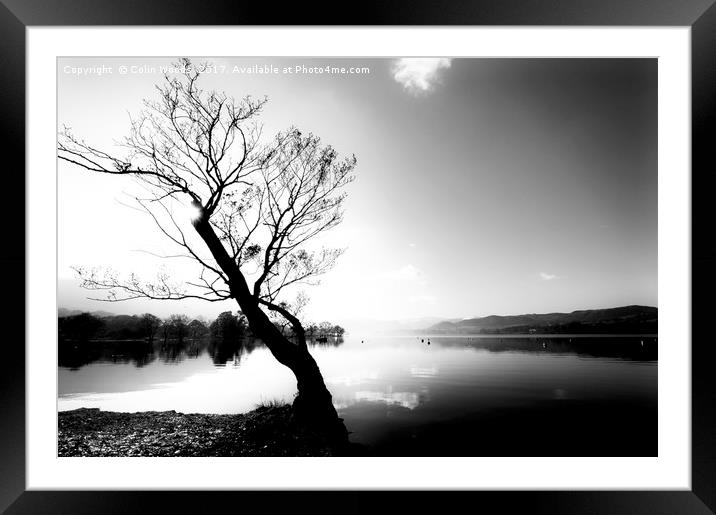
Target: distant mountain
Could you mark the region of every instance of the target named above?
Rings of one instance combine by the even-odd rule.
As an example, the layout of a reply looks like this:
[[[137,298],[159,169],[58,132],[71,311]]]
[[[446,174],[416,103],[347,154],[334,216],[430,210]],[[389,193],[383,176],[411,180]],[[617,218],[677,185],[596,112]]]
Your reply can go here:
[[[443,321],[428,327],[423,331],[427,333],[440,334],[458,334],[551,333],[617,333],[630,334],[639,333],[656,334],[658,326],[658,309],[654,307],[632,305],[607,309],[581,310],[568,313],[530,314],[504,316],[494,315],[457,321]]]
[[[71,309],[60,307],[58,310],[58,318],[63,318],[71,316],[75,316],[84,313],[89,313],[99,318],[104,318],[114,316],[118,314],[100,310],[89,312],[87,310]]]
[[[418,317],[409,319],[397,320],[381,320],[365,318],[358,318],[354,319],[348,318],[340,320],[341,325],[343,325],[349,333],[354,334],[391,335],[416,334],[423,331],[425,327],[443,322],[447,320],[452,321],[457,321],[460,319],[448,319],[440,317]]]

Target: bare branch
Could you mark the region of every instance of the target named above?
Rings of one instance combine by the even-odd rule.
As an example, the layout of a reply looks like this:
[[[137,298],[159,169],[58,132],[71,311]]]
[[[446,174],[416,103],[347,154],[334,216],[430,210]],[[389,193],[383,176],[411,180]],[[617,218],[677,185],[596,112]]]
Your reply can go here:
[[[75,136],[67,126],[59,134],[58,159],[92,172],[134,177],[149,193],[148,198],[136,198],[167,240],[182,248],[179,254],[153,254],[162,257],[186,257],[202,266],[199,278],[178,284],[171,283],[167,275],[160,273],[153,281],[142,281],[133,274],[123,279],[113,273],[77,269],[86,289],[106,292],[108,301],[142,298],[173,300],[191,298],[218,301],[233,297],[261,312],[258,305],[280,314],[293,325],[297,335],[303,330],[294,311],[301,308],[281,302],[278,298],[295,284],[311,284],[333,267],[342,249],[308,250],[313,240],[342,221],[346,187],[353,179],[356,157],[340,158],[332,147],[322,144],[319,137],[291,128],[262,144],[262,126],[256,121],[267,101],[250,97],[235,99],[222,92],[206,91],[198,87],[208,63],[195,65],[185,58],[178,63],[181,73],[169,76],[156,87],[156,98],[144,100],[144,110],[130,118],[128,135],[111,149],[102,150]],[[181,204],[197,210],[195,220],[175,217],[174,206]],[[247,285],[246,274],[256,275],[252,289]],[[205,243],[199,251],[196,241]]]
[[[133,273],[124,278],[120,278],[118,274],[109,270],[88,269],[81,267],[73,267],[81,281],[80,287],[90,290],[105,292],[105,296],[101,298],[91,298],[91,300],[110,302],[116,302],[142,298],[157,300],[173,300],[196,299],[214,302],[225,300],[230,296],[222,295],[217,291],[213,291],[202,294],[192,293],[178,284],[171,282],[169,275],[165,273],[159,273],[154,281],[143,281]]]

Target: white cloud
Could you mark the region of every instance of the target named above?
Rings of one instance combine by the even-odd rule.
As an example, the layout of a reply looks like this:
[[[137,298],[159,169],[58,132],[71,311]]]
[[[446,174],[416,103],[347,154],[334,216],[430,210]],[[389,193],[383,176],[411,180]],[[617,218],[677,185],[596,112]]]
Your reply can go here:
[[[451,59],[447,58],[403,58],[397,60],[393,65],[392,69],[393,77],[398,83],[402,84],[405,90],[412,94],[424,94],[430,92],[440,80],[440,70],[449,68],[451,65]]]
[[[539,274],[541,279],[547,281],[553,280],[557,278],[558,278],[558,276],[553,274],[549,274],[544,272],[540,272],[540,274]]]

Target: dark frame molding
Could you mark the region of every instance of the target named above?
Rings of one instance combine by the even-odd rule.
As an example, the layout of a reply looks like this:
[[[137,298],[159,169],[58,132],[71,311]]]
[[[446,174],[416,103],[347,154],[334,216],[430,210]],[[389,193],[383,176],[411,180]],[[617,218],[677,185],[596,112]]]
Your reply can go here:
[[[690,26],[692,30],[692,459],[692,491],[484,492],[89,492],[25,491],[25,378],[24,327],[13,327],[5,342],[6,362],[0,378],[0,509],[12,513],[144,513],[158,509],[181,513],[212,512],[222,506],[270,513],[287,510],[298,512],[370,512],[394,501],[401,511],[442,511],[447,506],[466,506],[469,510],[496,508],[501,512],[522,511],[555,514],[566,513],[695,514],[716,512],[716,398],[712,368],[716,352],[708,337],[711,293],[716,289],[716,240],[710,236],[711,201],[716,165],[712,137],[716,123],[716,7],[713,0],[452,0],[432,1],[368,0],[342,11],[327,2],[293,2],[285,5],[237,0],[144,0],[0,0],[0,106],[0,128],[5,155],[3,161],[9,203],[3,223],[6,244],[0,257],[8,290],[14,293],[6,316],[11,320],[25,319],[25,281],[32,272],[25,267],[25,156],[19,149],[25,149],[25,30],[27,26],[100,25],[538,25]]]

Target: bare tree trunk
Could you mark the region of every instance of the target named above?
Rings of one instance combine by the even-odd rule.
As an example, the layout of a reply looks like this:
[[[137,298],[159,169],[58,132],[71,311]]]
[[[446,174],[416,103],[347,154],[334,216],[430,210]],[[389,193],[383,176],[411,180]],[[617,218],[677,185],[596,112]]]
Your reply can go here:
[[[302,422],[311,425],[313,421],[327,428],[338,437],[347,441],[348,434],[344,424],[338,415],[332,402],[332,397],[326,386],[322,375],[318,366],[308,350],[304,349],[299,368],[293,371],[297,378],[298,395],[294,401],[295,416]]]
[[[259,300],[251,293],[245,278],[211,227],[205,215],[194,222],[195,227],[228,279],[231,295],[237,302],[248,321],[252,332],[265,343],[274,357],[282,364],[290,369],[296,377],[298,393],[293,405],[295,419],[300,423],[321,431],[337,443],[347,442],[348,433],[332,403],[332,397],[326,386],[318,365],[308,351],[300,322],[294,321],[294,327],[298,322],[299,341],[296,345],[286,338],[259,306]]]
[[[296,377],[298,394],[293,404],[295,419],[301,423],[323,431],[337,438],[347,440],[347,431],[342,421],[338,416],[332,402],[332,397],[325,384],[321,371],[305,344],[305,340],[296,344],[290,341],[281,333],[257,304],[247,305],[239,301],[239,305],[249,321],[252,332],[261,338],[278,361],[289,368]]]

